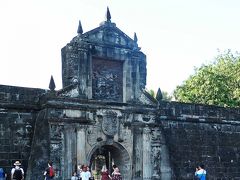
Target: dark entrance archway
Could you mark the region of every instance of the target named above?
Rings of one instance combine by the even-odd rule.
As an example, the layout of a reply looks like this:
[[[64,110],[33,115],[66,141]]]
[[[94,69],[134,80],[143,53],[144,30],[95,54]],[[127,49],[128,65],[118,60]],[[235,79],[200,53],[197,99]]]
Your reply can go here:
[[[104,144],[95,146],[92,150],[88,157],[88,162],[90,162],[90,165],[92,170],[95,175],[95,178],[100,180],[100,173],[103,165],[106,165],[110,172],[112,171],[112,165],[114,164],[118,166],[122,175],[123,179],[126,180],[131,179],[132,172],[131,171],[131,162],[129,154],[125,148],[121,145],[117,143],[114,143],[111,145]]]

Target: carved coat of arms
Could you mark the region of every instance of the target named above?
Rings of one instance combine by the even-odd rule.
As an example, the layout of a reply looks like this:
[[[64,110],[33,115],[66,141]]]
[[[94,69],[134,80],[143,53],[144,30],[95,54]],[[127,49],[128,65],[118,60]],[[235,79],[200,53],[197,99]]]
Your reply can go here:
[[[103,117],[102,125],[102,129],[103,133],[107,135],[107,136],[111,136],[113,137],[118,131],[118,125],[117,116],[114,112],[110,112],[112,113],[108,113],[105,117]]]

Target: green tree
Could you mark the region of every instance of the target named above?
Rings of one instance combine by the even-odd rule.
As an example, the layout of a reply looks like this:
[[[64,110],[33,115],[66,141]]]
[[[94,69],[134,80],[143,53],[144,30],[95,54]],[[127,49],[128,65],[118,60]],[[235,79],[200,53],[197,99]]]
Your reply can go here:
[[[156,94],[154,90],[150,89],[151,90],[147,90],[147,91],[151,96],[155,98]]]
[[[169,93],[165,91],[161,91],[162,95],[162,100],[165,101],[171,101],[173,97],[172,96],[168,94]],[[156,99],[156,96],[157,94],[154,90],[150,89],[151,90],[147,90],[147,91],[150,95]]]
[[[171,101],[173,97],[172,96],[167,93],[169,92],[163,91],[162,90],[163,100],[166,101]]]
[[[184,81],[182,85],[176,87],[174,91],[174,96],[177,101],[194,103],[198,103],[228,107],[240,107],[240,54],[238,53],[233,54],[229,49],[227,52],[221,53],[216,57],[214,61],[208,64],[203,64],[200,68],[196,68],[194,74],[189,77],[186,81]]]

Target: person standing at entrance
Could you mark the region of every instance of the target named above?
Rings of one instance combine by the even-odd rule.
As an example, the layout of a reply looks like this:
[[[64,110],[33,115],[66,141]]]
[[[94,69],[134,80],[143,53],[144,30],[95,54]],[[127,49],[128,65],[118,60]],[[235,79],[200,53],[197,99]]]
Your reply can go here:
[[[81,180],[90,180],[88,179],[92,176],[91,175],[90,171],[87,170],[88,168],[85,164],[82,169],[82,173],[81,171],[80,176]]]
[[[112,178],[110,179],[115,180],[122,180],[122,177],[118,167],[115,165],[113,165],[113,170],[114,170],[112,174]]]
[[[110,176],[107,168],[106,169],[106,165],[103,165],[101,172],[101,180],[109,180]]]
[[[23,180],[24,178],[24,170],[21,168],[20,167],[21,164],[20,161],[16,161],[14,164],[14,166],[16,167],[12,168],[11,173],[11,180]]]

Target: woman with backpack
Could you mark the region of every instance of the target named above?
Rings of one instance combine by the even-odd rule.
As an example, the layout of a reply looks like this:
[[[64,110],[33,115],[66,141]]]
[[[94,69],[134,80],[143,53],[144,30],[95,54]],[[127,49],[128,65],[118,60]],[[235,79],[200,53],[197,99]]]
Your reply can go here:
[[[52,180],[54,178],[55,174],[55,172],[52,165],[53,165],[52,161],[50,161],[48,162],[48,166],[45,171],[45,173],[44,171],[45,180]]]

